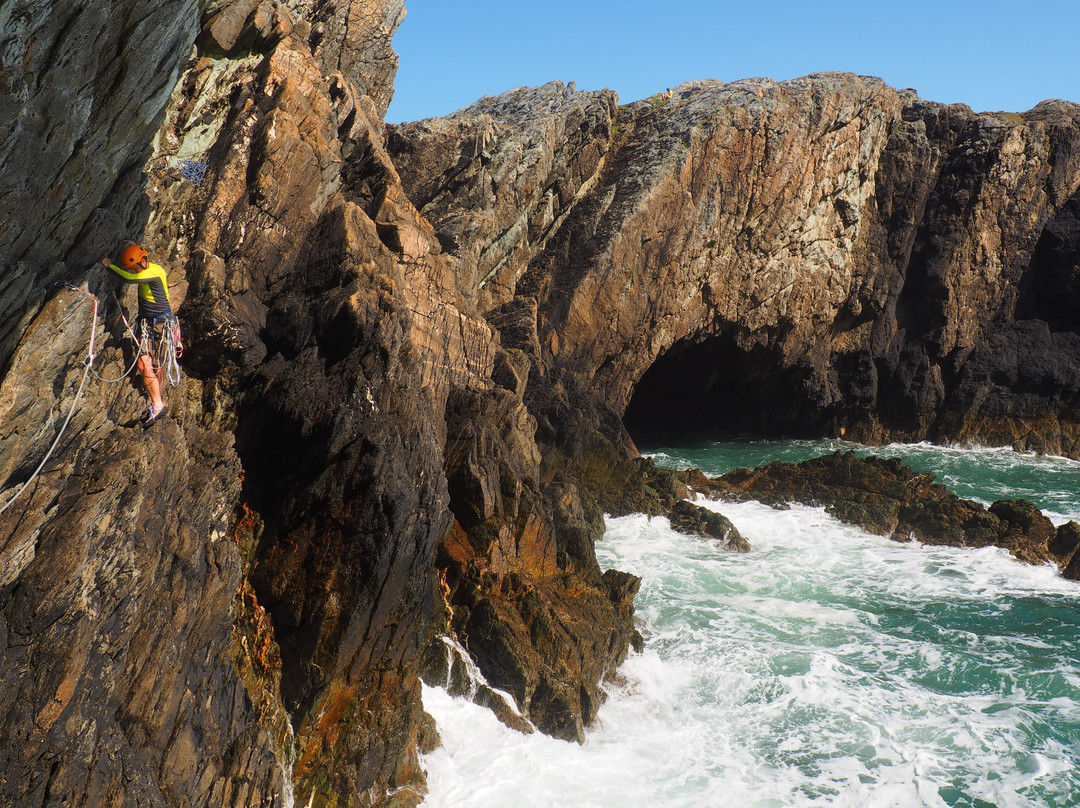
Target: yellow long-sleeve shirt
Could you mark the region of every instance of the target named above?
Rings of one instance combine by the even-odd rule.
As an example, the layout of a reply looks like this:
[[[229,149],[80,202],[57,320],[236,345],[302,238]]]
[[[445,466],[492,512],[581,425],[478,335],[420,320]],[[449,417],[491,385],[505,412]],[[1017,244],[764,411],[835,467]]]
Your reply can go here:
[[[138,294],[139,298],[139,317],[152,319],[164,315],[172,314],[169,298],[168,286],[165,272],[159,265],[149,262],[147,268],[132,273],[110,263],[109,268],[119,275],[125,282],[139,284]]]

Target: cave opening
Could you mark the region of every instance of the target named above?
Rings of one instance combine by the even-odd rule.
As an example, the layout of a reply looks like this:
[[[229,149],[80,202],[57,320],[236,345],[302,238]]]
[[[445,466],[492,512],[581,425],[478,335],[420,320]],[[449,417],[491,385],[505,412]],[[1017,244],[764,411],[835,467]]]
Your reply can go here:
[[[810,394],[810,372],[804,365],[784,366],[776,351],[759,345],[748,351],[739,347],[731,336],[692,337],[677,343],[655,361],[638,382],[623,418],[625,427],[640,448],[669,442],[692,443],[704,441],[754,438],[773,439],[818,437],[826,433],[825,414]]]
[[[1020,295],[1017,306],[1017,319],[1044,319],[1052,331],[1080,331],[1080,192],[1071,198],[1046,225],[1036,244],[1030,265],[1025,272],[1020,285]]]

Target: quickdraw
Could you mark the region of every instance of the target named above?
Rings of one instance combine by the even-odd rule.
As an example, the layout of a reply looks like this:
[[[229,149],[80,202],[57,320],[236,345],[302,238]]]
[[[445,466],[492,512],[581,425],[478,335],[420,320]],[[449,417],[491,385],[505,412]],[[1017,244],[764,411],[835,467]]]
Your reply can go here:
[[[178,360],[183,354],[182,334],[178,318],[173,315],[168,315],[160,320],[162,327],[160,339],[155,332],[156,323],[151,324],[145,320],[140,322],[140,333],[136,341],[138,345],[138,354],[149,354],[153,362],[153,373],[157,373],[164,367],[166,371],[165,379],[168,384],[175,385],[180,382],[180,371]]]

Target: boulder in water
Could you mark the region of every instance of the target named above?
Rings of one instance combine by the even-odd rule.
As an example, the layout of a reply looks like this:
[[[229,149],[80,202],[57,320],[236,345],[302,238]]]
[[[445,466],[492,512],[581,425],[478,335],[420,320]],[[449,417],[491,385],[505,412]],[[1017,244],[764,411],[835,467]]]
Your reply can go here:
[[[703,536],[715,539],[726,549],[738,552],[748,552],[752,549],[750,544],[739,532],[733,523],[726,516],[682,499],[674,506],[669,514],[672,529],[685,534]]]

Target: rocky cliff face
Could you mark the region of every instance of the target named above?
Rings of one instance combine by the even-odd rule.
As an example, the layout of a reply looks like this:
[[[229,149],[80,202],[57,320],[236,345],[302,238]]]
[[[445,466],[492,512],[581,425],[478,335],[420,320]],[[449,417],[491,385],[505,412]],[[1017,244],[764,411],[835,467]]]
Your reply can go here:
[[[396,61],[389,43],[404,11],[395,0],[216,0],[210,3],[128,0],[94,10],[23,0],[3,6],[0,58],[0,213],[0,482],[0,803],[23,805],[413,805],[424,791],[417,753],[436,740],[419,700],[420,677],[461,687],[461,648],[513,705],[482,691],[508,724],[579,740],[602,699],[601,684],[635,643],[632,575],[599,569],[593,550],[605,512],[667,512],[685,492],[679,481],[638,458],[622,417],[643,428],[678,415],[694,427],[1001,441],[1078,455],[1078,108],[1050,102],[1022,116],[982,115],[923,102],[873,80],[832,73],[784,83],[685,84],[670,103],[619,106],[613,92],[581,93],[558,84],[492,97],[443,120],[384,127]],[[170,418],[144,433],[135,424],[142,400],[108,271],[92,263],[127,237],[143,242],[165,267],[185,331],[184,380],[168,392]],[[680,514],[688,528],[746,542],[691,510]]]
[[[5,141],[5,152],[23,161],[34,144],[24,124],[48,110],[47,133],[69,149],[37,172],[18,176],[4,199],[14,212],[56,183],[64,211],[27,206],[5,232],[5,303],[14,314],[5,349],[0,450],[3,472],[0,704],[4,762],[0,802],[16,804],[288,805],[416,804],[425,791],[416,753],[434,738],[419,701],[420,674],[438,668],[439,633],[458,630],[493,682],[515,695],[520,724],[578,739],[600,700],[599,684],[623,658],[632,639],[633,578],[599,569],[592,551],[600,514],[571,478],[543,479],[533,420],[522,400],[529,367],[524,353],[504,348],[461,287],[430,226],[407,199],[380,134],[394,66],[389,44],[402,4],[219,2],[202,9],[133,3],[101,19],[94,48],[118,54],[118,74],[94,78],[90,107],[107,122],[72,132],[64,116],[65,82],[39,82]],[[106,272],[91,261],[115,250],[123,234],[139,240],[169,269],[172,298],[185,327],[184,381],[169,393],[170,419],[145,433],[135,427],[141,395],[124,373],[133,360]],[[87,14],[28,4],[18,11],[35,36],[12,42],[7,65],[29,83],[33,50],[49,35],[61,50]],[[91,160],[112,148],[128,156],[130,181],[97,186],[83,205],[72,189],[91,186],[70,156]],[[132,54],[141,29],[133,21],[167,14],[179,33],[153,64]],[[138,92],[163,65],[170,94]],[[153,125],[117,131],[126,106]]]
[[[544,346],[554,364],[572,374],[638,430],[679,422],[695,433],[848,434],[870,442],[897,439],[971,440],[1078,456],[1077,192],[1080,187],[1080,107],[1050,101],[1025,114],[974,114],[967,107],[930,104],[873,79],[827,73],[778,84],[765,80],[684,84],[667,104],[656,98],[617,108],[611,93],[577,93],[558,84],[491,97],[445,119],[390,128],[389,146],[410,196],[435,227],[444,246],[466,266],[476,266],[481,308],[536,299]]]

